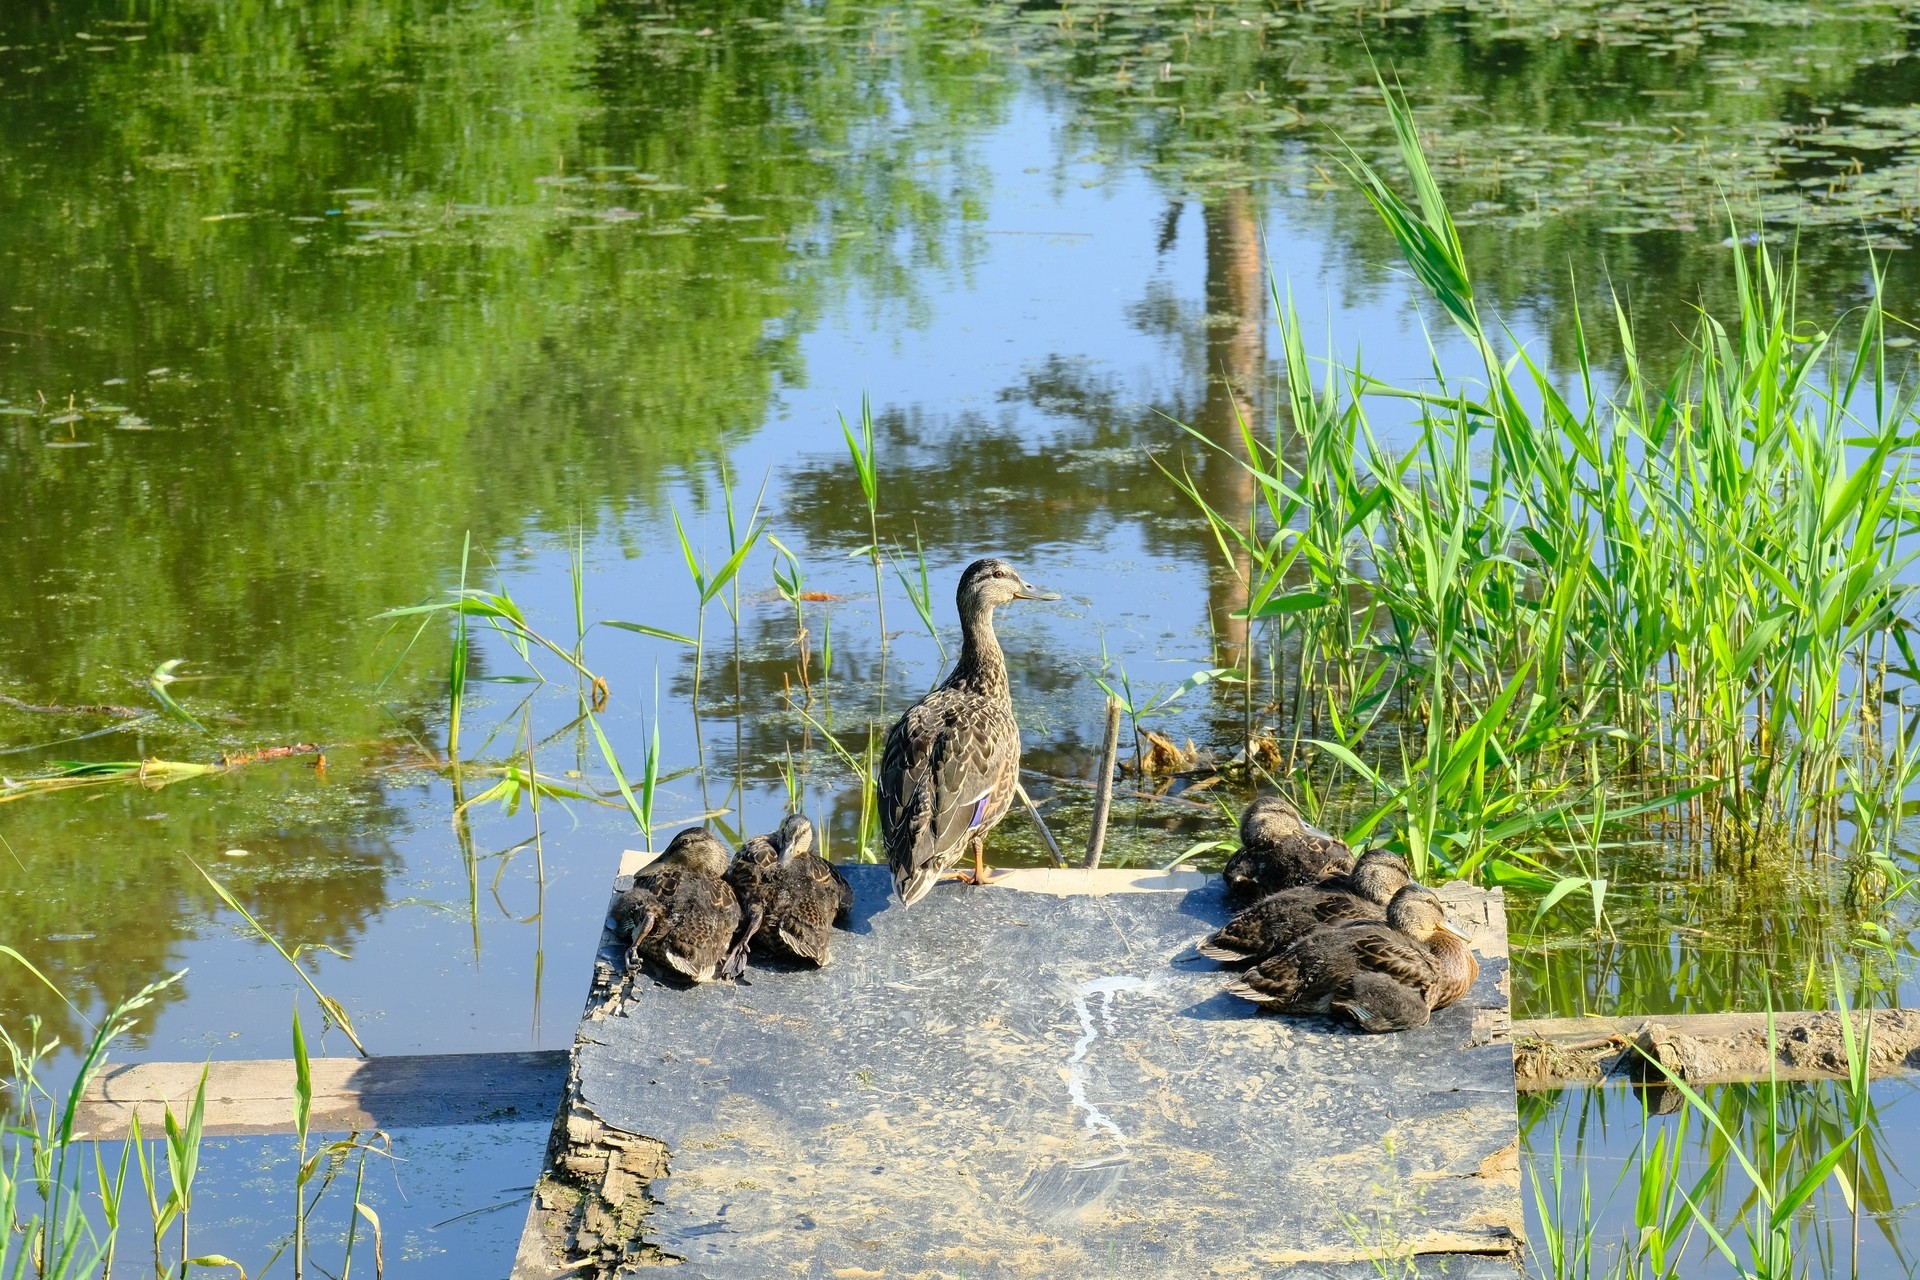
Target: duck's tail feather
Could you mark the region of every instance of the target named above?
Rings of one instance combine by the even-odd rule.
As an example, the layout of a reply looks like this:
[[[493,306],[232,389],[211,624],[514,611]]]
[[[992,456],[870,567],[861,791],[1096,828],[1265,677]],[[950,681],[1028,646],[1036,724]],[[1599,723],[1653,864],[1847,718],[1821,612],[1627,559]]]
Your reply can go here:
[[[764,923],[765,915],[764,906],[757,902],[749,905],[727,955],[719,968],[719,975],[728,979],[739,979],[746,970],[751,942]]]
[[[1240,948],[1211,937],[1197,944],[1195,949],[1203,956],[1225,963],[1246,963],[1254,958],[1253,954]]]
[[[893,868],[897,894],[903,907],[910,906],[926,896],[938,881],[941,872],[935,866],[910,867],[897,865]]]

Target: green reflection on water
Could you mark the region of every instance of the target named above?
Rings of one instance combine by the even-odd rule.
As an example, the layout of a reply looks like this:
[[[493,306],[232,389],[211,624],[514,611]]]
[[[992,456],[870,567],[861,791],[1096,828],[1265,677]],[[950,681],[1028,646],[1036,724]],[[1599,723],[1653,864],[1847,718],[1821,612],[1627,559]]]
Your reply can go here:
[[[1492,299],[1534,313],[1564,356],[1573,290],[1619,285],[1657,349],[1696,303],[1726,300],[1720,194],[1742,215],[1905,233],[1914,74],[1907,18],[1893,5],[1662,6],[1237,4],[707,6],[697,17],[642,3],[341,1],[319,5],[54,3],[12,8],[0,29],[1,397],[0,476],[13,552],[0,584],[0,690],[34,702],[137,701],[137,682],[164,657],[188,657],[183,695],[226,747],[433,737],[436,657],[421,653],[379,699],[371,615],[448,583],[463,530],[500,559],[533,534],[586,525],[620,541],[675,480],[711,492],[708,464],[762,424],[779,387],[805,382],[801,339],[855,289],[915,324],[941,305],[933,277],[979,257],[988,183],[974,143],[1030,90],[1067,120],[1056,159],[1147,171],[1206,214],[1209,315],[1174,315],[1147,297],[1140,322],[1188,339],[1189,403],[1160,406],[1216,430],[1232,422],[1226,389],[1267,379],[1260,292],[1242,278],[1259,219],[1249,182],[1336,246],[1358,291],[1386,280],[1389,246],[1316,148],[1329,126],[1373,146],[1372,61],[1397,69],[1419,106]],[[295,829],[355,832],[352,857],[319,848],[249,887],[290,941],[343,942],[387,899],[389,810],[376,791],[309,802],[306,778],[291,766],[166,793],[164,824],[139,794],[11,805],[0,820],[25,866],[9,921],[23,938],[85,931],[67,972],[111,998],[148,980],[209,903],[174,854],[308,810]],[[1166,438],[1163,422],[1045,353],[1016,399],[1072,419],[1067,447],[1107,461],[1068,472],[1011,434],[984,429],[884,476],[884,492],[911,496],[927,471],[1028,500],[977,503],[1010,545],[1081,538],[1099,517],[1139,521],[1148,544],[1207,574],[1205,538],[1162,488],[1131,474],[1133,446]],[[1698,985],[1662,968],[1663,930],[1621,964],[1622,991],[1733,993],[1792,982],[1820,950],[1808,929],[1756,979],[1733,960]],[[857,541],[846,474],[802,470],[781,513],[828,543]],[[1861,287],[1858,239],[1836,232],[1806,240],[1801,274],[1832,305]],[[100,744],[103,755],[205,759],[208,743],[157,720]],[[0,741],[14,746],[83,733],[97,722],[0,709]],[[904,497],[887,516],[894,537],[925,526],[930,549],[956,546],[935,497]],[[1547,959],[1532,987],[1555,1009],[1590,1000]],[[1059,724],[1034,744],[1039,757],[1071,756],[1091,730]],[[756,720],[739,754],[771,761],[784,726]],[[1907,255],[1893,257],[1891,305],[1920,296]],[[914,438],[913,406],[882,406],[890,441]],[[749,695],[777,687],[782,661],[746,664]],[[1060,660],[1032,686],[1061,690],[1080,673]],[[1825,888],[1780,907],[1822,920]],[[91,747],[7,756],[9,770]],[[1675,965],[1712,968],[1708,949]]]

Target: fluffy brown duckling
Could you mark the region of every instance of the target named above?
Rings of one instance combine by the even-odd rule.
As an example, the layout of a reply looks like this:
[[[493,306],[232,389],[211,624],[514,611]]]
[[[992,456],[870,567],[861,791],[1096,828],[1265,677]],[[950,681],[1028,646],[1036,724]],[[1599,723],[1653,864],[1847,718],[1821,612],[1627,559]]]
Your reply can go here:
[[[1423,886],[1410,885],[1394,894],[1384,923],[1360,922],[1317,929],[1248,971],[1226,990],[1272,1011],[1308,1014],[1343,1014],[1367,1032],[1398,1031],[1427,1024],[1432,1011],[1463,998],[1479,970],[1465,937],[1446,923],[1441,899]]]
[[[1343,875],[1353,869],[1353,856],[1345,843],[1305,823],[1293,805],[1280,795],[1265,795],[1254,800],[1243,813],[1240,824],[1241,849],[1230,858],[1223,873],[1229,895],[1241,901],[1252,901],[1285,889],[1312,885],[1329,877]]]
[[[1385,921],[1385,908],[1399,890],[1411,883],[1409,870],[1401,857],[1376,849],[1361,856],[1350,873],[1325,879],[1315,885],[1301,886],[1269,894],[1241,912],[1197,946],[1201,954],[1231,965],[1257,962],[1279,952],[1316,928],[1358,921]]]
[[[736,978],[746,967],[749,950],[783,959],[805,961],[818,966],[828,963],[832,927],[848,923],[854,899],[851,887],[836,868],[812,852],[814,831],[807,817],[795,813],[784,819],[776,833],[747,840],[736,854],[726,876],[741,904],[742,921],[722,972]]]
[[[742,919],[734,890],[725,879],[729,858],[726,846],[703,828],[689,828],[676,835],[659,858],[636,875],[634,884],[617,899],[611,912],[616,926],[629,940],[627,960],[630,969],[644,957],[669,973],[698,984],[714,979]]]

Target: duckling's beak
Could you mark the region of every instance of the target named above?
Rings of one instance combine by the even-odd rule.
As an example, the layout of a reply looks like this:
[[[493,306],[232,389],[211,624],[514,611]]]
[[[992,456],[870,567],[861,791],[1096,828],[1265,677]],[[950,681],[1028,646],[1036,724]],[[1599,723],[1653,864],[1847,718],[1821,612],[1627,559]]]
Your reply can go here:
[[[1061,598],[1058,592],[1049,591],[1035,586],[1022,580],[1020,587],[1014,592],[1014,598],[1018,599],[1036,601],[1053,601]]]
[[[1443,932],[1470,944],[1472,940],[1466,933],[1452,925],[1443,918],[1436,927],[1438,932]]]

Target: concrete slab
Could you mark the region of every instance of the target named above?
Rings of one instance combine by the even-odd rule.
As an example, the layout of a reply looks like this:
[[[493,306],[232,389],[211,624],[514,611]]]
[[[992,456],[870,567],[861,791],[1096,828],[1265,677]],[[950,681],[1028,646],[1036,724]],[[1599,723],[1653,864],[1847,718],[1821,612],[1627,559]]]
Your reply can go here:
[[[884,867],[848,866],[858,905],[826,971],[753,971],[751,986],[671,987],[646,976],[619,991],[617,946],[605,937],[594,996],[578,1036],[569,1099],[529,1221],[516,1276],[590,1274],[675,1257],[696,1277],[1372,1276],[1386,1262],[1406,1274],[1515,1275],[1521,1226],[1515,1094],[1507,1027],[1505,928],[1499,895],[1456,885],[1443,892],[1484,962],[1471,996],[1417,1032],[1369,1038],[1320,1020],[1260,1016],[1222,993],[1223,973],[1190,947],[1229,914],[1217,878],[1198,872],[1018,872],[996,888],[943,887],[909,912],[892,904]]]

